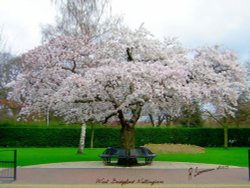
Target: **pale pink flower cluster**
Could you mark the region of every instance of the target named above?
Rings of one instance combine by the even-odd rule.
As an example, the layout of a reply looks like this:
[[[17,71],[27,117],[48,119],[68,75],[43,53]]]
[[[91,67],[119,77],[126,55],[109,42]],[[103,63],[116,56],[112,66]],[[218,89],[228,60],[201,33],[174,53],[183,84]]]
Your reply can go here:
[[[24,58],[26,69],[18,78],[14,84],[10,97],[25,104],[20,115],[45,114],[50,110],[63,117],[68,122],[84,122],[90,120],[103,121],[109,117],[116,116],[118,111],[123,112],[128,120],[132,117],[135,110],[140,108],[140,114],[147,113],[157,114],[166,113],[172,116],[177,116],[184,105],[190,104],[194,101],[201,105],[212,104],[220,115],[231,114],[236,110],[238,97],[246,87],[244,71],[238,63],[235,55],[229,51],[224,51],[216,47],[211,48],[207,47],[196,49],[192,51],[184,48],[175,39],[169,38],[162,41],[156,39],[142,27],[135,31],[124,28],[117,28],[100,38],[91,40],[83,37],[67,36],[61,36],[53,39],[47,43],[24,54]],[[126,48],[131,50],[134,61],[127,62]]]

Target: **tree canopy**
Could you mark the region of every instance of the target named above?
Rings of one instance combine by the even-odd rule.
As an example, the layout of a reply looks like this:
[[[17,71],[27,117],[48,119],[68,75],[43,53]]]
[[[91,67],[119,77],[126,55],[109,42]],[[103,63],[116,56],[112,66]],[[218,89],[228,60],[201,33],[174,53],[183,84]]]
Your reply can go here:
[[[92,120],[105,121],[112,116],[116,116],[121,120],[134,125],[142,113],[146,111],[157,113],[164,110],[169,114],[177,115],[182,107],[194,101],[202,105],[209,103],[214,105],[217,112],[222,114],[234,113],[238,97],[246,86],[243,68],[237,62],[236,56],[230,51],[221,49],[217,47],[205,47],[192,50],[183,48],[179,42],[174,39],[169,38],[162,41],[156,39],[143,27],[133,31],[125,27],[115,27],[112,31],[98,39],[89,41],[83,36],[62,35],[52,39],[47,43],[30,51],[23,56],[26,69],[18,78],[14,85],[11,95],[15,100],[19,100],[25,104],[21,114],[31,114],[36,111],[40,113],[52,109],[68,121],[85,121]],[[129,49],[134,60],[128,61],[128,49]]]

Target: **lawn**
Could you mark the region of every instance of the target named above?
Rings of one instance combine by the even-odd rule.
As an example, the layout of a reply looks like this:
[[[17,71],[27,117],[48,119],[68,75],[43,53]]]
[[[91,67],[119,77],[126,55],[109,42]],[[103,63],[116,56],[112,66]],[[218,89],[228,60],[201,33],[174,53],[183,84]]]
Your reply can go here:
[[[102,160],[97,156],[104,151],[104,148],[98,148],[92,149],[86,148],[83,155],[76,154],[77,148],[17,148],[17,166],[23,166],[39,164],[53,163],[60,162],[83,161],[98,161]],[[227,149],[219,148],[205,148],[205,153],[201,154],[158,154],[154,161],[166,161],[187,162],[206,163],[213,164],[232,165],[244,167],[248,167],[248,148],[231,148]],[[0,160],[8,158],[1,153],[0,154]],[[0,150],[7,150],[4,148],[0,148]],[[8,151],[15,148],[8,148]]]
[[[168,161],[189,162],[194,162],[201,163],[214,164],[231,165],[236,166],[247,167],[248,165],[248,148],[231,148],[227,149],[221,148],[205,148],[205,153],[199,154],[161,154],[156,157],[157,162],[158,161]]]

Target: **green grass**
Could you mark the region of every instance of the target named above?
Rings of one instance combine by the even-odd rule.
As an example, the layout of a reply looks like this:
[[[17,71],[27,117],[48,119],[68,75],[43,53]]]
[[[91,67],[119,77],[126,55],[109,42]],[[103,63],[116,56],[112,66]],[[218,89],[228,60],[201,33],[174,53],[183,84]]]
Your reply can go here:
[[[248,148],[231,148],[227,149],[221,148],[205,148],[205,153],[201,154],[159,154],[156,158],[155,160],[160,161],[168,161],[189,162],[202,163],[213,164],[231,165],[236,166],[247,167],[248,165]]]
[[[102,160],[97,156],[104,151],[104,148],[98,148],[92,149],[86,148],[83,155],[76,154],[77,150],[76,148],[17,148],[17,166],[23,166],[41,164],[61,162],[82,161],[98,161]],[[154,161],[164,161],[187,162],[204,163],[213,164],[232,165],[244,167],[248,167],[248,148],[230,148],[226,150],[222,148],[205,148],[205,153],[201,154],[158,154]],[[4,155],[0,152],[0,159],[7,159],[9,156]],[[0,151],[5,150],[4,148],[0,148]]]
[[[100,154],[104,151],[104,149],[100,149],[94,148],[96,149],[90,149],[86,148],[83,155],[81,155],[77,154],[77,149],[75,148],[16,148],[17,152],[17,166],[23,166],[40,164],[53,163],[61,162],[82,161],[95,161],[102,160],[97,156]],[[0,155],[0,159],[4,158],[6,159],[10,156],[1,156],[1,152]],[[0,151],[3,150],[5,149],[0,149]],[[7,149],[10,150],[12,149]]]

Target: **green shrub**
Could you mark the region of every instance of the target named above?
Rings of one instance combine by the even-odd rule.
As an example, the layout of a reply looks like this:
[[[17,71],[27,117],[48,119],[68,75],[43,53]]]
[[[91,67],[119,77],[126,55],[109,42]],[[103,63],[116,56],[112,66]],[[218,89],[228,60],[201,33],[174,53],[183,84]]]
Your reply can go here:
[[[4,127],[0,128],[0,147],[78,147],[80,132],[80,127],[71,127]],[[150,143],[160,144],[163,143],[170,143],[191,144],[206,147],[223,147],[223,129],[219,128],[214,129],[210,128],[136,128],[136,145],[139,146]],[[118,146],[120,143],[120,128],[111,128],[99,127],[95,129],[94,147],[101,148],[111,146]],[[234,140],[233,146],[250,146],[250,128],[229,128],[229,140]],[[90,141],[91,129],[87,127],[86,141],[85,146],[90,147]]]
[[[173,128],[148,128],[146,129],[137,129],[137,130],[136,134],[141,136],[137,136],[137,145],[143,145],[149,143],[153,143],[157,144],[164,143],[172,143],[187,144],[191,144],[201,146],[223,146],[223,129],[216,129],[194,128],[177,128],[179,129]]]
[[[71,147],[75,145],[77,145],[79,136],[80,134],[80,129],[74,128],[47,128],[35,127],[37,128],[31,127],[27,128],[21,127],[20,128],[16,127],[3,127],[5,128],[0,128],[0,146],[7,147],[11,146],[12,147],[67,147]]]

